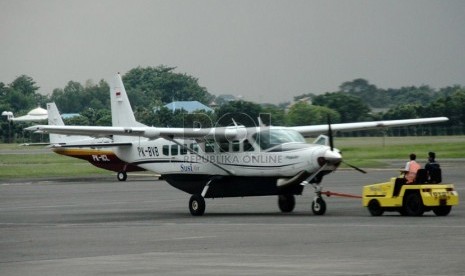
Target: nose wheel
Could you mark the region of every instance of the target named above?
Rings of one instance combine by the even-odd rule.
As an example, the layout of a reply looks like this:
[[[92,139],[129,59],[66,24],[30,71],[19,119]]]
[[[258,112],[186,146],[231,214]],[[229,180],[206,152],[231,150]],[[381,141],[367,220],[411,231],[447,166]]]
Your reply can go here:
[[[326,202],[323,200],[322,195],[321,189],[322,189],[321,185],[314,183],[312,183],[313,186],[315,190],[315,194],[316,194],[314,199],[312,202],[312,212],[316,215],[324,215],[326,211]]]
[[[324,198],[319,197],[315,197],[315,198],[312,202],[312,210],[315,215],[324,215],[326,211],[326,202],[322,199]]]

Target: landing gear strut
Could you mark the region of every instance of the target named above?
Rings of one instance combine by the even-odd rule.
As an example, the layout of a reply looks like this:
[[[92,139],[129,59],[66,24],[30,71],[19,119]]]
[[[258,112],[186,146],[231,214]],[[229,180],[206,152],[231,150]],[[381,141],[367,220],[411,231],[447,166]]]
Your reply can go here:
[[[190,213],[194,216],[202,216],[205,212],[206,205],[205,203],[205,199],[204,199],[209,189],[211,184],[215,178],[212,178],[207,182],[202,191],[201,194],[193,194],[190,199],[189,202],[189,207]]]
[[[326,203],[323,199],[321,195],[321,186],[317,184],[311,184],[314,186],[315,190],[315,194],[316,194],[314,199],[312,202],[312,210],[315,215],[324,215],[326,211]]]
[[[312,212],[316,215],[324,215],[326,211],[326,202],[323,200],[322,195],[322,191],[321,193],[322,188],[320,184],[322,180],[323,175],[319,174],[322,172],[326,169],[327,165],[328,164],[324,164],[319,170],[314,173],[301,183],[301,185],[306,185],[310,184],[314,187],[315,191],[315,196],[313,201],[312,202]]]

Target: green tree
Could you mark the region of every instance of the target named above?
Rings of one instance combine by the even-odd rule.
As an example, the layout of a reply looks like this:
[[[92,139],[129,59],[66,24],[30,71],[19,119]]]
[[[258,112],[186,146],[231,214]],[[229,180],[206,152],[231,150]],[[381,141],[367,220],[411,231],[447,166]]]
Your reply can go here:
[[[334,93],[326,93],[323,95],[316,96],[313,101],[314,105],[324,106],[337,111],[340,115],[340,119],[342,123],[369,120],[370,118],[369,111],[370,113],[370,108],[358,97],[350,95],[344,92],[336,92]]]
[[[152,108],[174,101],[189,101],[196,100],[207,105],[214,97],[207,92],[206,88],[202,87],[198,84],[198,79],[188,75],[174,72],[175,67],[157,66],[159,67],[151,67],[143,68],[139,67],[132,69],[122,77],[129,97],[134,107],[143,106],[147,106]]]
[[[89,119],[87,117],[83,116],[75,116],[64,120],[65,125],[90,125]]]
[[[86,107],[97,109],[105,109],[110,110],[110,99],[109,94],[110,88],[107,82],[101,80],[98,84],[94,85],[89,80],[82,91],[82,96],[84,99],[80,102],[87,102],[84,100],[88,98]]]
[[[81,117],[83,117],[87,118],[88,122],[89,125],[96,126],[111,126],[112,123],[111,118],[111,111],[108,109],[100,109],[88,108],[81,112]]]
[[[243,125],[247,127],[254,126],[258,126],[258,118],[262,110],[260,105],[251,102],[245,101],[233,101],[222,105],[215,111],[217,118],[216,126],[229,126],[234,124],[233,120],[238,124]]]
[[[350,94],[350,95],[358,97],[364,101],[368,105],[372,107],[384,107],[389,104],[389,100],[388,96],[386,92],[369,83],[367,80],[359,78],[352,81],[346,82],[340,85],[340,91]]]
[[[399,89],[392,89],[388,90],[390,95],[392,104],[396,105],[413,104],[417,104],[426,105],[432,102],[434,97],[435,92],[430,86],[425,85],[418,87],[413,86],[407,87],[403,87]]]
[[[64,89],[54,89],[50,100],[56,103],[62,113],[69,113],[80,112],[87,108],[100,109],[110,109],[109,85],[102,79],[96,86],[92,81],[88,80],[85,86],[77,82],[73,81],[68,82]]]
[[[36,92],[39,88],[36,84],[34,80],[30,77],[26,75],[22,75],[18,77],[10,84],[10,88],[24,95],[32,95],[36,93]]]
[[[448,122],[443,124],[448,126],[448,134],[465,134],[465,88],[461,88],[456,90],[453,94],[439,99],[432,103],[427,107],[420,110],[422,117],[439,116],[445,116],[449,118]]]
[[[261,114],[260,116],[264,124],[267,125],[282,126],[286,124],[286,116],[284,108],[279,107],[274,105],[264,105],[266,106],[262,106]]]
[[[84,87],[80,83],[73,81],[69,81],[64,89],[54,89],[52,93],[51,100],[55,102],[61,113],[70,113],[79,112],[86,108],[88,102],[92,100],[83,98],[84,92]]]
[[[406,105],[401,105],[397,106],[394,108],[390,109],[385,113],[384,118],[388,120],[407,119],[413,118],[417,118],[419,117],[418,113],[419,105],[411,104],[404,104]]]
[[[291,107],[288,112],[287,117],[287,121],[288,125],[293,126],[311,125],[322,124],[326,124],[328,116],[330,117],[332,123],[336,123],[340,121],[340,116],[337,111],[331,109],[326,107],[321,106],[311,105],[305,102],[298,102]]]

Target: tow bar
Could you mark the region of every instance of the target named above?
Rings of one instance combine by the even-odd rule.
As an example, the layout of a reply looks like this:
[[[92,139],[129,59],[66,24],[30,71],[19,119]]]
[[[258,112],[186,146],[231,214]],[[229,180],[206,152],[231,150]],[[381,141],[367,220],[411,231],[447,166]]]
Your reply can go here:
[[[349,194],[333,192],[327,191],[322,192],[320,193],[323,194],[327,196],[327,197],[334,196],[345,197],[350,198],[354,198],[361,199],[362,197],[363,196],[357,195]]]

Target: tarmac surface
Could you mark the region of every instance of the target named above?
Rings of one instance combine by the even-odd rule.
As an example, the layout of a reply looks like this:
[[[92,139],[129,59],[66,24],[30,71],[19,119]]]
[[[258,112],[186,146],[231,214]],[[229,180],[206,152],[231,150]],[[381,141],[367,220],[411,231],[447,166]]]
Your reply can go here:
[[[465,275],[464,249],[465,245],[465,207],[461,204],[455,207],[447,217],[436,217],[431,211],[422,217],[404,217],[396,213],[386,213],[380,217],[371,217],[359,199],[333,197],[327,198],[327,213],[323,216],[312,215],[310,204],[313,197],[313,187],[307,187],[303,195],[297,197],[295,212],[288,214],[279,213],[276,197],[206,199],[206,214],[201,217],[192,217],[187,208],[189,196],[161,181],[130,174],[127,182],[118,182],[115,176],[95,179],[82,179],[28,180],[0,183],[0,275],[244,275]],[[324,190],[361,195],[362,185],[386,181],[399,172],[392,170],[369,170],[366,175],[350,170],[342,170],[324,177]],[[461,196],[465,194],[465,171],[462,166],[443,167],[444,183],[454,183]]]

